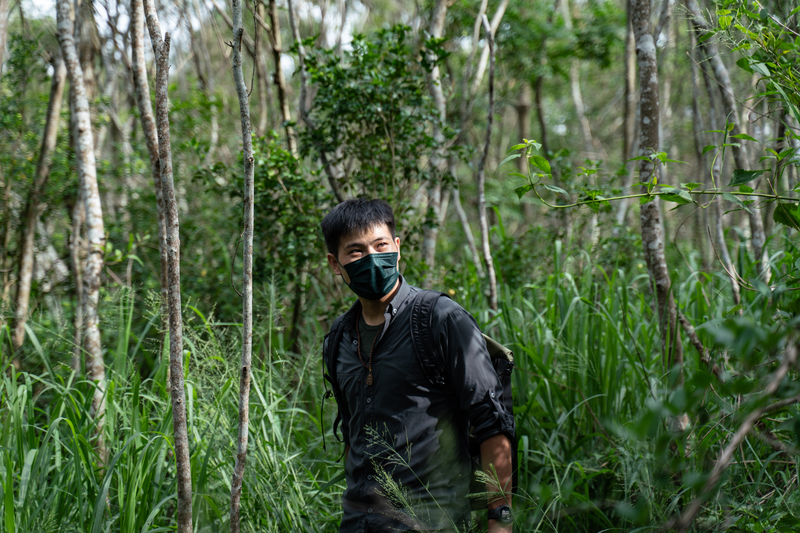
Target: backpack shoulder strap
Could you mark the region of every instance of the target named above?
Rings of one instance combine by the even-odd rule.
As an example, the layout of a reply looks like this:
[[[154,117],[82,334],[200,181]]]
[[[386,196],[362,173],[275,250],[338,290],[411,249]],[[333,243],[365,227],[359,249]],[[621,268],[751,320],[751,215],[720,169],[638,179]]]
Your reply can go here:
[[[411,328],[412,342],[416,356],[428,380],[434,385],[445,385],[446,381],[445,371],[445,359],[438,349],[438,345],[431,327],[433,311],[440,297],[449,297],[448,295],[436,291],[422,290],[415,295],[412,305]]]

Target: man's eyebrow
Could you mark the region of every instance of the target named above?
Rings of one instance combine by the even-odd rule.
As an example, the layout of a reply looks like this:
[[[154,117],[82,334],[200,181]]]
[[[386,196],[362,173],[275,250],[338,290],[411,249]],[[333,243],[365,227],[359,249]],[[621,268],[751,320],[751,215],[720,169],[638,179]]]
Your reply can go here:
[[[359,241],[355,241],[347,244],[344,246],[346,250],[347,249],[354,247],[359,247],[364,245],[364,243]],[[380,236],[372,240],[370,244],[374,244],[376,242],[380,241],[391,240],[389,237],[385,236]]]

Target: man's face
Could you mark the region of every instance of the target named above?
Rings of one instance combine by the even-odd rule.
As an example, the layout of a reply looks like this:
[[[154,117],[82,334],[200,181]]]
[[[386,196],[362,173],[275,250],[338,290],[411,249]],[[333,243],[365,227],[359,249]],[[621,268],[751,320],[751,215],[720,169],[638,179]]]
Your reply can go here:
[[[398,237],[393,238],[387,224],[380,224],[358,235],[346,235],[339,241],[338,258],[330,253],[326,254],[329,264],[336,275],[341,275],[349,285],[350,281],[348,274],[342,267],[367,255],[374,253],[398,252],[398,268],[400,257],[400,241]]]

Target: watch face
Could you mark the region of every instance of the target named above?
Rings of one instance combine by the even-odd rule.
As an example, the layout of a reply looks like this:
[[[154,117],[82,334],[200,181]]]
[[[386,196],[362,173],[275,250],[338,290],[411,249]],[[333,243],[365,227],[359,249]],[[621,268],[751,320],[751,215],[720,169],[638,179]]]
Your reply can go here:
[[[511,513],[510,508],[504,506],[504,507],[501,508],[499,513],[500,517],[500,521],[506,522],[511,521]]]

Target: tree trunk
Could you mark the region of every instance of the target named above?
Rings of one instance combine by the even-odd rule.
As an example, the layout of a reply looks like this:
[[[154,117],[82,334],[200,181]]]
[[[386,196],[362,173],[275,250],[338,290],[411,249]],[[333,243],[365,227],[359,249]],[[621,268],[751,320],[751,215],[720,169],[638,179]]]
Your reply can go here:
[[[659,200],[655,199],[641,206],[642,242],[650,276],[655,289],[661,333],[662,352],[667,369],[683,365],[683,357],[677,322],[677,309],[671,292],[672,284],[666,262]],[[640,88],[639,155],[648,156],[659,151],[659,92],[656,48],[650,25],[650,0],[631,0],[632,23],[636,41],[636,51],[638,60]],[[651,182],[656,170],[652,160],[642,160],[639,165],[640,182],[647,184]],[[643,192],[647,192],[647,186],[643,186]]]
[[[483,15],[483,24],[490,52],[489,65],[489,77],[488,82],[489,98],[486,136],[484,146],[478,166],[477,184],[478,188],[478,206],[481,235],[482,247],[487,270],[490,292],[489,296],[490,306],[496,312],[498,308],[498,302],[496,276],[491,253],[489,234],[486,212],[485,183],[485,167],[490,145],[494,113],[494,86],[495,64],[495,45],[493,31],[486,16]]]
[[[289,124],[292,121],[288,99],[286,82],[280,62],[282,50],[279,15],[276,0],[269,0],[268,7],[270,22],[272,30],[270,33],[273,56],[275,66],[274,81],[278,89],[278,94],[279,104],[287,138],[287,142],[290,152],[297,157],[297,144],[293,130]]]
[[[159,22],[153,0],[144,0],[144,11],[156,61],[156,115],[162,191],[166,218],[166,229],[168,256],[168,302],[170,333],[170,391],[171,395],[178,492],[177,517],[179,533],[192,533],[192,485],[190,455],[188,441],[184,378],[180,275],[180,244],[178,212],[173,179],[169,118],[168,84],[170,36],[167,32],[162,40]]]
[[[73,349],[69,367],[79,375],[82,369],[82,360],[83,356],[82,347],[83,315],[82,303],[83,299],[83,250],[82,229],[85,219],[85,210],[82,196],[80,192],[75,203],[70,210],[71,222],[70,247],[70,266],[72,271],[74,286],[73,290],[74,294],[75,308],[73,318]]]
[[[239,101],[239,106],[243,145],[244,175],[243,216],[244,220],[243,245],[243,335],[240,371],[239,412],[239,422],[236,457],[231,486],[231,498],[230,525],[232,533],[238,533],[240,529],[240,502],[247,451],[249,423],[249,397],[251,374],[252,340],[252,289],[254,202],[254,160],[252,144],[249,100],[242,67],[242,41],[244,33],[241,0],[232,0],[233,36],[233,76]],[[290,0],[288,7],[292,17],[292,5]]]
[[[159,354],[164,354],[165,336],[169,329],[169,316],[167,311],[168,289],[168,249],[167,251],[165,213],[159,154],[159,144],[150,96],[144,47],[144,11],[142,0],[131,0],[131,32],[132,66],[135,94],[142,126],[142,130],[148,150],[152,177],[156,196],[157,222],[160,264],[159,274],[161,302],[161,331],[159,337]]]
[[[720,55],[713,38],[704,42],[703,46],[706,51],[715,79],[718,84],[723,106],[723,111],[729,123],[734,123],[730,135],[742,134],[741,120],[728,71]],[[767,283],[770,278],[768,259],[768,252],[765,245],[766,241],[763,222],[754,202],[748,214],[750,223],[751,235],[751,243],[755,260],[757,264],[760,277]],[[710,28],[695,0],[686,0],[686,5],[694,25],[700,35],[707,35]],[[749,165],[746,146],[746,141],[739,141],[732,149],[736,169],[749,170]]]
[[[521,142],[522,139],[531,139],[530,121],[531,119],[530,114],[532,106],[532,92],[529,80],[525,79],[520,82],[520,88],[519,99],[516,107],[517,111],[518,132],[519,138],[516,142]],[[522,203],[522,209],[525,221],[529,224],[533,222],[534,216],[534,205],[530,203]],[[518,157],[517,162],[518,173],[526,174],[526,162],[524,157]]]
[[[433,125],[433,133],[434,141],[438,147],[431,162],[431,167],[438,169],[443,175],[447,166],[447,159],[445,155],[445,139],[442,129],[446,123],[446,101],[441,83],[441,78],[438,65],[435,65],[429,74],[428,79],[429,91],[438,115],[439,121]],[[428,212],[433,211],[433,222],[425,226],[422,247],[422,257],[428,269],[423,280],[423,286],[429,289],[433,280],[433,270],[435,263],[435,256],[439,227],[439,215],[442,196],[442,185],[440,181],[429,187],[428,193]],[[431,21],[428,32],[432,38],[442,38],[448,5],[448,0],[436,0],[431,17]]]
[[[85,209],[87,238],[87,257],[83,278],[83,295],[84,343],[87,377],[95,383],[91,412],[96,421],[96,446],[101,465],[106,463],[107,453],[103,435],[103,419],[105,408],[105,370],[102,351],[98,312],[100,279],[104,256],[105,238],[102,211],[97,180],[90,110],[84,85],[83,71],[79,60],[70,16],[71,6],[69,0],[57,0],[57,20],[58,38],[66,65],[72,92],[76,131],[74,135],[77,167]]]
[[[697,157],[698,168],[703,189],[711,188],[706,161],[703,151],[705,145],[704,138],[704,133],[707,129],[703,120],[700,101],[699,72],[698,65],[700,61],[694,32],[689,31],[690,39],[690,48],[689,53],[692,77],[692,122],[694,138],[695,153]],[[711,237],[707,232],[710,225],[709,208],[697,209],[695,211],[694,237],[696,245],[701,252],[702,262],[702,268],[705,272],[710,270],[712,261],[707,240]]]
[[[56,145],[62,98],[66,75],[66,68],[60,55],[56,55],[52,62],[53,72],[46,122],[34,182],[30,189],[24,214],[19,248],[20,254],[16,301],[16,314],[12,337],[12,342],[15,349],[19,349],[23,342],[28,311],[34,259],[34,244],[37,222],[39,218],[39,204],[49,178],[52,161],[52,154]]]
[[[7,39],[9,15],[10,13],[10,0],[0,0],[0,77],[2,74],[2,67],[5,57],[5,51]]]
[[[715,245],[724,269],[729,277],[734,302],[737,306],[741,300],[739,283],[735,274],[734,268],[725,238],[725,231],[723,221],[722,197],[714,198],[715,229],[714,233],[716,245]],[[709,126],[712,131],[720,129],[719,118],[716,102],[716,93],[714,89],[713,82],[705,69],[701,68],[709,102]],[[723,159],[720,155],[714,159],[711,171],[712,180],[716,187],[720,187]],[[707,58],[701,52],[708,52],[701,44],[698,50],[698,62],[702,65]],[[716,133],[712,138],[715,145],[719,145],[720,139]]]
[[[637,121],[638,107],[636,87],[636,48],[635,39],[631,23],[631,0],[627,0],[627,24],[625,50],[625,93],[623,122],[624,126],[622,161],[626,168],[625,176],[623,184],[623,190],[627,190],[631,186],[635,169],[635,162],[625,162],[634,157],[636,149]],[[626,198],[617,202],[615,217],[617,226],[614,230],[615,237],[618,233],[620,228],[627,225],[629,202]]]
[[[477,92],[486,70],[490,52],[488,46],[483,48],[471,85],[469,94],[474,96]],[[501,0],[491,20],[491,28],[493,36],[497,32],[505,12],[509,4],[509,0]]]
[[[264,136],[269,128],[270,118],[270,110],[272,97],[264,60],[261,55],[257,45],[260,41],[260,25],[256,23],[255,28],[256,37],[255,38],[256,47],[254,55],[254,60],[256,67],[257,75],[259,107],[258,135]],[[259,1],[256,8],[259,19],[264,20],[265,15],[263,2]]]

